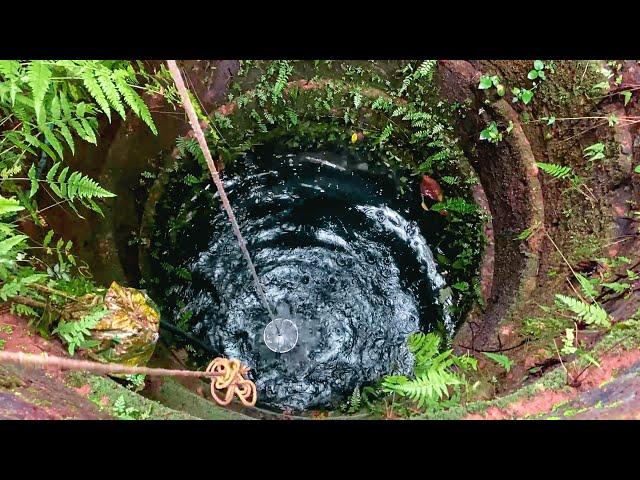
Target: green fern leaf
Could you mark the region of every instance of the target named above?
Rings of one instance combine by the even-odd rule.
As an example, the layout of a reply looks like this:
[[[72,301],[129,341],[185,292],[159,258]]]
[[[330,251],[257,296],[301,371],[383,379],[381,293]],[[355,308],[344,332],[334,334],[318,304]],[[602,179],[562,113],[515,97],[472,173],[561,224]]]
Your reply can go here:
[[[477,206],[473,204],[468,202],[462,198],[450,198],[443,202],[439,202],[433,205],[431,209],[438,212],[445,210],[445,211],[450,212],[461,214],[471,214],[477,212]]]
[[[28,178],[30,179],[31,185],[29,194],[29,198],[32,198],[37,192],[39,188],[39,183],[36,177],[36,173],[35,164],[32,164],[28,172]]]
[[[42,108],[44,99],[50,85],[52,73],[44,61],[36,60],[30,63],[27,68],[28,76],[28,83],[31,88],[36,116],[39,124],[45,121],[45,112]]]
[[[55,159],[56,157],[55,153],[49,148],[50,147],[29,133],[23,132],[24,137],[27,142],[33,146],[44,151],[50,158]]]
[[[603,308],[596,304],[588,304],[575,298],[560,294],[556,294],[556,299],[586,323],[604,327],[610,327],[611,324],[607,313]]]
[[[593,299],[597,295],[597,291],[591,282],[585,277],[581,273],[576,273],[575,275],[579,282],[582,290],[584,294]]]
[[[382,145],[392,134],[393,130],[393,128],[391,124],[387,124],[384,128],[379,137],[378,138],[378,143]]]
[[[503,367],[506,372],[510,372],[512,365],[513,367],[513,362],[507,356],[500,354],[488,352],[481,352],[486,356]]]
[[[0,241],[0,256],[4,256],[8,254],[11,250],[17,246],[29,237],[25,235],[15,235],[4,240]]]
[[[94,180],[87,176],[83,176],[78,172],[74,172],[69,178],[68,183],[69,187],[68,192],[70,200],[77,197],[86,199],[93,198],[104,198],[115,197],[115,195],[102,187]]]
[[[88,142],[93,143],[94,140],[95,142],[95,136],[92,140],[92,137],[87,134],[87,132],[84,127],[78,120],[74,119],[70,119],[68,122],[78,135],[79,137]]]
[[[51,183],[55,181],[55,175],[61,164],[59,161],[52,166],[46,176],[46,181],[51,184]]]
[[[64,139],[71,150],[72,154],[75,154],[75,147],[72,135],[68,127],[65,123],[61,122],[56,122],[55,124],[58,128],[60,133]]]
[[[421,63],[417,70],[415,74],[416,78],[425,78],[429,81],[431,81],[437,64],[437,60],[426,60]]]
[[[53,119],[54,120],[60,120],[61,118],[61,110],[59,96],[55,94],[51,97],[51,99],[49,105],[49,112],[50,112]]]
[[[426,334],[418,332],[409,335],[408,340],[407,339],[409,351],[413,354],[416,359],[416,364],[423,364],[430,360],[434,357],[438,355],[438,350],[442,339],[437,335],[433,333]]]
[[[81,72],[81,76],[83,83],[87,90],[107,116],[111,123],[111,115],[109,103],[94,75],[93,70],[87,69],[83,69]]]
[[[126,79],[127,72],[123,70],[115,70],[112,77],[115,82],[116,86],[122,97],[136,115],[140,117],[147,125],[153,133],[157,135],[157,130],[147,106],[141,98],[127,82]]]
[[[20,205],[19,201],[13,198],[6,198],[0,195],[0,216],[14,213],[20,211],[24,210],[24,207]]]
[[[126,119],[125,110],[121,97],[116,85],[111,78],[111,72],[108,70],[102,69],[97,71],[96,76],[98,82],[111,106],[121,117],[124,121]]]
[[[97,139],[93,128],[89,122],[86,118],[81,118],[80,121],[82,126],[85,133],[85,137],[84,138],[89,142],[95,145],[97,145]]]
[[[564,179],[569,176],[572,172],[571,168],[567,166],[563,166],[556,164],[552,164],[541,162],[536,162],[537,166],[544,172],[558,179]]]
[[[71,118],[71,109],[66,95],[63,91],[59,93],[60,100],[60,104],[64,118],[68,119]]]
[[[272,97],[275,102],[282,96],[282,93],[287,84],[288,78],[293,69],[293,68],[288,61],[277,61],[278,67],[278,74],[274,85],[272,91]]]
[[[38,126],[43,133],[45,138],[48,142],[53,148],[58,155],[58,159],[62,160],[64,153],[63,148],[61,144],[49,127],[44,123]]]

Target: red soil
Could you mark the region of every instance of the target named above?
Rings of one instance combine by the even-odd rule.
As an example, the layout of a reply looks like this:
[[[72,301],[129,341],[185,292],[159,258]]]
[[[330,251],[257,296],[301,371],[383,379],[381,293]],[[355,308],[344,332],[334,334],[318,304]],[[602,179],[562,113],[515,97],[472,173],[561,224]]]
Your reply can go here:
[[[503,408],[491,407],[481,414],[469,414],[465,419],[513,419],[542,414],[551,412],[557,404],[576,398],[580,394],[588,390],[600,387],[604,383],[612,379],[614,375],[624,369],[629,367],[640,360],[640,350],[630,350],[604,355],[600,360],[601,368],[589,368],[580,378],[581,382],[579,386],[568,391],[547,390],[525,399],[519,400]],[[589,417],[583,414],[583,418]]]

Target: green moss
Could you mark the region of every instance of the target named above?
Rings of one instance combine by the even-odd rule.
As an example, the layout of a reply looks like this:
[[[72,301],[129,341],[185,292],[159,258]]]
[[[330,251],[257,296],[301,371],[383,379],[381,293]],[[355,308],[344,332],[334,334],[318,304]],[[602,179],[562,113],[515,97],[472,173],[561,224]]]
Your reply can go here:
[[[196,417],[174,410],[131,391],[112,380],[108,378],[89,374],[82,372],[73,372],[68,374],[68,382],[70,386],[77,387],[87,384],[91,385],[91,392],[88,398],[93,402],[102,410],[106,410],[110,415],[117,416],[114,410],[114,405],[118,399],[122,396],[127,407],[133,408],[138,412],[149,413],[148,419],[182,420],[189,419],[196,419]],[[108,400],[108,406],[103,406],[101,402],[105,396]]]
[[[251,420],[252,418],[225,408],[220,407],[213,403],[195,394],[174,380],[169,378],[163,381],[158,391],[153,393],[153,399],[172,409],[185,412],[197,418],[213,420]]]
[[[0,390],[4,389],[9,391],[23,386],[24,382],[13,372],[12,367],[6,367],[0,365]]]

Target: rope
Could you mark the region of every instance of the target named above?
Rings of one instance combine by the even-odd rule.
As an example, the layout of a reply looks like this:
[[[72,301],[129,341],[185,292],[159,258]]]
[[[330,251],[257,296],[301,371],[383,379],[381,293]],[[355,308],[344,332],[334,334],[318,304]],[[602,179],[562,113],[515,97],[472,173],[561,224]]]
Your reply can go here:
[[[139,367],[135,367],[112,363],[104,363],[53,356],[45,354],[39,355],[20,352],[10,352],[0,351],[0,363],[11,363],[29,367],[41,367],[50,366],[60,368],[64,370],[80,370],[103,374],[115,373],[130,374],[142,374],[152,376],[171,376],[194,377],[214,377],[220,375],[219,373],[203,371],[177,370],[159,368]]]
[[[246,242],[239,229],[236,218],[233,211],[216,168],[209,149],[202,129],[198,121],[197,115],[193,106],[183,79],[175,60],[167,60],[167,65],[175,83],[196,138],[204,155],[214,183],[219,193],[224,208],[229,218],[234,233],[238,241],[239,245],[246,260],[261,302],[267,311],[272,321],[276,319],[267,300],[264,290],[257,274],[256,270],[246,246]]]
[[[121,373],[126,374],[141,374],[153,376],[211,377],[211,392],[214,399],[218,404],[224,406],[229,404],[236,395],[244,405],[254,406],[257,399],[256,387],[254,383],[246,378],[249,368],[236,359],[215,358],[204,371],[176,370],[160,368],[138,367],[127,366],[113,363],[104,363],[53,356],[46,354],[39,355],[20,352],[12,352],[0,351],[0,363],[10,363],[28,367],[41,367],[50,366],[60,368],[64,370],[77,370],[105,374]],[[222,390],[226,390],[224,398],[219,398],[218,393]]]

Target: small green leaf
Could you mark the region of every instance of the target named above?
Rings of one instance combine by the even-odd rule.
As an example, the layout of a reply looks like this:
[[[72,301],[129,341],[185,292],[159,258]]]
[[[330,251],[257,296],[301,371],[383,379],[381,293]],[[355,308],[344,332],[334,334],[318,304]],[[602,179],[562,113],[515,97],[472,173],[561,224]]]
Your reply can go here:
[[[538,70],[534,70],[536,69],[529,71],[527,78],[528,76],[528,79],[533,80],[537,79],[539,75],[538,74]]]
[[[544,67],[544,63],[540,60],[535,60],[534,63],[534,68],[537,70],[542,70]]]
[[[0,215],[4,215],[10,213],[18,212],[25,209],[21,206],[19,201],[13,198],[6,198],[0,195]]]
[[[51,83],[51,79],[52,73],[44,61],[40,60],[33,60],[28,67],[28,81],[32,91],[35,112],[38,123],[43,123],[45,119],[45,112],[42,108],[43,101]]]
[[[480,79],[478,89],[482,90],[490,88],[493,84],[492,82],[492,78],[488,76],[482,76]]]
[[[624,106],[626,106],[628,104],[632,97],[632,92],[630,91],[625,91],[621,92],[621,94],[624,98]]]
[[[25,235],[15,235],[4,240],[0,242],[0,255],[4,255],[17,245],[29,237]]]
[[[29,198],[32,198],[38,190],[39,188],[39,183],[36,177],[36,173],[35,164],[32,164],[28,172],[28,178],[30,179],[31,185],[30,191],[29,194]]]
[[[502,366],[506,372],[510,372],[513,363],[507,356],[500,354],[488,352],[481,352],[490,359]]]
[[[523,89],[522,89],[520,94],[520,98],[523,102],[526,105],[530,103],[532,99],[534,94],[531,90]]]
[[[464,292],[469,290],[469,285],[467,282],[463,281],[459,282],[458,282],[452,285],[452,287],[460,291]]]
[[[50,244],[51,241],[54,234],[54,232],[53,230],[49,230],[44,238],[43,242],[43,246],[46,247]]]
[[[610,87],[609,82],[605,81],[596,84],[592,87],[593,89],[608,90]]]

